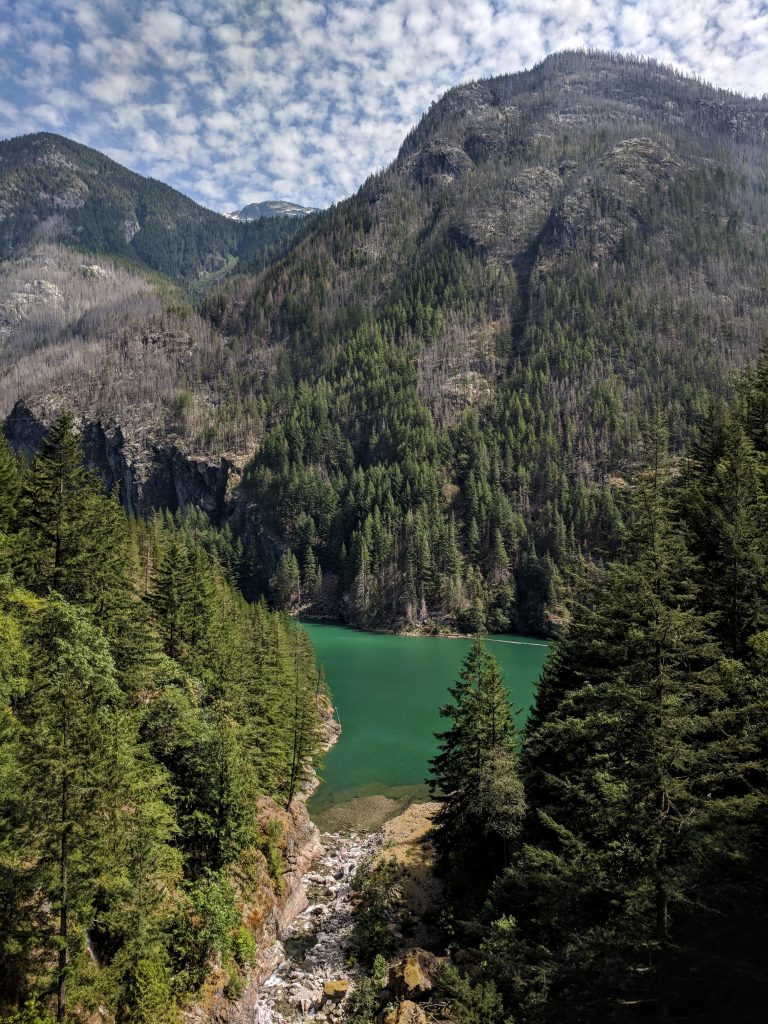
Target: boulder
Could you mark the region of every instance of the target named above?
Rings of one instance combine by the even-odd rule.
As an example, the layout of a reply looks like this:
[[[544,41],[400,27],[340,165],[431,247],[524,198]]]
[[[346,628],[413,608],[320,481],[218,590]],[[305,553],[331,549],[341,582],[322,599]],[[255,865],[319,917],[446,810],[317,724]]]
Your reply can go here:
[[[313,1010],[318,1008],[321,1000],[318,992],[302,985],[295,987],[292,993],[292,1001],[295,1007],[300,1010],[302,1014],[306,1014]]]
[[[347,994],[350,988],[350,982],[347,980],[329,980],[324,983],[323,990],[323,994],[326,1000],[330,1000],[335,1002],[339,1002],[343,1000]]]
[[[440,962],[435,955],[425,950],[416,948],[410,951],[400,960],[390,968],[388,986],[398,997],[408,1000],[420,1000],[428,997],[437,983],[440,971]]]
[[[388,1013],[385,1019],[385,1024],[427,1024],[427,1019],[423,1010],[415,1003],[409,1000],[405,1000]]]

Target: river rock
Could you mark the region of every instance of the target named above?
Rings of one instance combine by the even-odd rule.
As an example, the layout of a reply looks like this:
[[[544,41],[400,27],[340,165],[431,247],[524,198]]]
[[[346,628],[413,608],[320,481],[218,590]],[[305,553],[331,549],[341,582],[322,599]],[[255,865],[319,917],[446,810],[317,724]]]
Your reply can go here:
[[[298,986],[293,990],[292,1001],[297,1008],[304,1014],[305,1014],[316,1008],[320,1005],[321,998],[319,992],[304,986]]]
[[[409,1000],[405,1000],[388,1013],[385,1019],[385,1024],[427,1024],[427,1018],[423,1010],[415,1003]]]
[[[388,986],[397,996],[410,1000],[418,1000],[426,998],[432,991],[437,983],[440,971],[440,962],[435,955],[425,950],[416,948],[410,951],[400,960],[390,968]]]
[[[326,981],[323,987],[323,993],[325,998],[335,1002],[339,1002],[344,999],[348,992],[350,987],[350,981],[346,979],[341,980],[332,980]]]

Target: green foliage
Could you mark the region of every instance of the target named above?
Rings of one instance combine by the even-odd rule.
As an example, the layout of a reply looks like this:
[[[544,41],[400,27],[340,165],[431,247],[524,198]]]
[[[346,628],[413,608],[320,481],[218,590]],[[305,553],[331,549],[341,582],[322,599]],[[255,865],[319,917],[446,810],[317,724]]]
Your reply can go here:
[[[374,958],[371,970],[371,976],[373,981],[381,990],[385,987],[388,979],[389,969],[389,965],[385,956],[381,953],[377,953]]]
[[[505,1014],[503,1002],[492,981],[479,981],[474,983],[453,964],[448,963],[442,969],[436,995],[438,1000],[449,1003],[449,1020],[454,1024],[514,1024],[513,1020]]]
[[[51,1024],[53,1019],[39,1004],[37,998],[33,997],[26,1001],[23,1007],[9,1016],[5,1018],[6,1024]]]
[[[364,977],[359,982],[345,1004],[345,1024],[374,1024],[379,1007],[377,984],[373,978]]]
[[[482,898],[494,874],[508,863],[511,849],[518,834],[525,807],[523,788],[517,772],[516,735],[509,699],[498,664],[481,640],[477,640],[465,658],[458,682],[448,690],[453,702],[441,708],[441,716],[451,720],[450,729],[438,735],[439,752],[431,762],[430,789],[441,805],[434,819],[434,841],[439,859],[458,899],[461,893]]]
[[[238,1000],[242,995],[245,989],[245,978],[239,972],[235,972],[230,975],[224,988],[224,993],[227,998],[233,1001]]]
[[[319,747],[319,705],[322,689],[309,639],[296,625],[262,606],[250,606],[232,585],[238,545],[193,514],[131,522],[82,465],[82,454],[68,417],[60,418],[31,468],[0,473],[9,572],[0,580],[0,1001],[17,1004],[33,991],[51,992],[60,1018],[88,1013],[103,1005],[119,1024],[174,1024],[183,995],[200,988],[216,961],[245,969],[255,956],[254,940],[244,928],[239,887],[256,850],[263,845],[276,885],[281,885],[280,826],[273,821],[263,834],[256,818],[258,797],[265,794],[287,804],[310,771]]]
[[[275,891],[278,895],[282,894],[284,887],[284,863],[282,853],[282,827],[280,822],[274,818],[267,822],[265,830],[257,842],[259,848],[266,858],[269,873],[275,887]]]
[[[767,846],[765,829],[768,699],[762,625],[766,583],[762,567],[768,541],[763,522],[766,450],[762,425],[755,431],[749,412],[764,402],[765,357],[741,384],[742,399],[729,410],[713,407],[679,473],[672,470],[663,429],[656,427],[645,441],[645,467],[636,474],[626,511],[626,528],[618,560],[603,569],[588,568],[580,581],[572,621],[557,642],[544,673],[526,731],[521,764],[527,807],[507,868],[499,872],[485,910],[467,932],[480,941],[481,980],[494,982],[516,1020],[538,1024],[600,1020],[625,1024],[637,1020],[686,1021],[726,1018],[753,1024],[762,1018],[767,990],[761,950],[766,947],[765,911],[768,892],[760,867]]]
[[[182,990],[194,990],[200,987],[208,973],[211,961],[217,959],[225,961],[232,955],[233,931],[241,925],[234,886],[222,873],[212,873],[185,887],[184,900],[178,911],[174,925],[172,955],[177,986]]]
[[[351,940],[352,951],[358,962],[367,968],[372,968],[378,957],[386,958],[395,950],[397,943],[397,928],[400,920],[402,903],[397,884],[398,867],[395,861],[383,859],[375,863],[364,863],[359,866],[352,884],[352,892],[354,904],[354,922]]]
[[[235,962],[241,969],[245,969],[253,965],[256,961],[258,951],[255,939],[250,931],[244,926],[240,926],[235,932],[232,938],[232,952]]]

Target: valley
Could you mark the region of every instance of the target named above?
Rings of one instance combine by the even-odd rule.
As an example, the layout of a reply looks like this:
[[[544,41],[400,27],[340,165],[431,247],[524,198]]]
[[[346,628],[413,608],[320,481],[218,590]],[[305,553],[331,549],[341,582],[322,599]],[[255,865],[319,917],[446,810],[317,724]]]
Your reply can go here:
[[[596,50],[562,50],[526,70],[469,80],[436,97],[389,163],[326,209],[238,194],[217,212],[73,139],[46,130],[0,141],[0,1020],[9,1024],[682,1024],[763,1024],[768,986],[768,99],[731,92],[652,60]],[[241,121],[222,110],[201,120],[207,133]],[[295,175],[296,135],[277,144]]]

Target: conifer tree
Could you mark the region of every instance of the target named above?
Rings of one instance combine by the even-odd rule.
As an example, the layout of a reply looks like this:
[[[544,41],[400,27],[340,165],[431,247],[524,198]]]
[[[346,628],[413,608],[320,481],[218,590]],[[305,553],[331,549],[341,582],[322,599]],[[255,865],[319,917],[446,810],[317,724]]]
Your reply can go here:
[[[301,601],[300,571],[297,559],[292,551],[286,550],[281,557],[275,575],[271,581],[272,592],[277,608],[281,610],[289,610]]]
[[[132,722],[125,720],[118,769],[120,784],[112,839],[116,846],[117,869],[111,884],[109,907],[100,922],[118,948],[108,968],[114,988],[115,1018],[118,1024],[169,1024],[177,1020],[168,951],[174,891],[181,879],[181,859],[174,841],[178,832],[172,809],[166,776],[137,744]]]
[[[68,983],[74,962],[85,955],[85,933],[93,912],[93,900],[103,872],[109,870],[110,851],[105,825],[117,789],[115,735],[120,695],[116,685],[114,667],[105,639],[82,613],[55,596],[47,604],[36,627],[35,653],[30,665],[30,684],[18,708],[22,734],[19,769],[29,810],[24,827],[28,854],[36,863],[40,898],[50,901],[54,912],[50,925],[40,937],[58,948],[58,963],[55,973],[58,1019],[63,1021],[67,1012]]]
[[[6,438],[0,434],[0,534],[8,533],[14,526],[20,510],[19,506],[22,480],[22,476],[18,460]]]
[[[694,921],[698,932],[717,927],[718,897],[703,885],[702,866],[725,861],[750,798],[740,780],[754,762],[754,739],[735,723],[745,702],[712,636],[710,620],[696,609],[695,566],[670,515],[668,462],[663,438],[657,432],[649,447],[649,466],[636,483],[623,559],[589,581],[568,633],[558,645],[541,685],[525,743],[524,774],[529,810],[522,847],[493,895],[497,919],[485,948],[492,969],[526,1019],[625,1021],[637,1010],[659,1020],[697,1020],[707,1000],[693,999],[697,984],[714,984],[702,961],[697,963],[691,942],[680,942]]]
[[[482,895],[494,872],[500,870],[507,860],[523,814],[524,798],[516,763],[516,735],[513,716],[499,666],[481,638],[474,642],[461,667],[459,679],[449,691],[453,702],[441,707],[441,716],[451,720],[450,729],[437,735],[441,750],[431,762],[430,790],[441,805],[435,817],[435,845],[444,868],[450,867],[449,875],[455,889],[469,888]],[[472,878],[472,885],[467,887],[467,878]]]
[[[123,573],[125,537],[122,514],[105,495],[98,479],[84,467],[82,447],[74,432],[72,418],[64,412],[44,438],[42,448],[24,478],[21,500],[23,527],[18,553],[22,577],[35,592],[42,594],[57,592],[69,601],[92,608],[124,584]]]
[[[150,595],[150,604],[155,614],[165,653],[172,659],[182,658],[194,626],[192,605],[194,596],[194,583],[187,550],[181,539],[173,532],[155,574]]]

